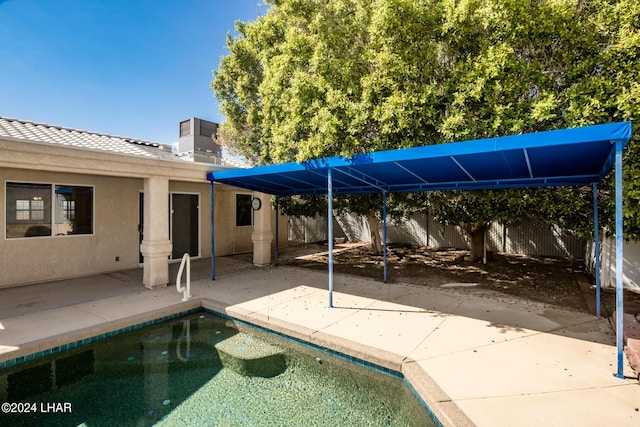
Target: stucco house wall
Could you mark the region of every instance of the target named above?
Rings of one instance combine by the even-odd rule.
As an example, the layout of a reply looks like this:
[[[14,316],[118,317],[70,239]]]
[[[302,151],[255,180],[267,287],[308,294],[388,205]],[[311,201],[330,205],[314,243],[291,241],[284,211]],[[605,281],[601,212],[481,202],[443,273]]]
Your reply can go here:
[[[220,166],[182,161],[156,144],[37,124],[0,117],[0,223],[2,227],[0,238],[0,288],[142,267],[150,268],[146,255],[141,265],[140,222],[140,194],[144,193],[144,210],[152,213],[152,224],[144,224],[144,236],[154,235],[154,239],[147,246],[155,260],[154,271],[167,267],[166,247],[172,247],[169,237],[170,214],[168,201],[172,193],[198,195],[199,257],[211,257],[211,186],[205,175]],[[7,213],[16,206],[7,206],[7,183],[20,183],[91,187],[93,191],[93,233],[68,235],[52,232],[50,236],[34,237],[8,236]],[[251,238],[253,226],[236,227],[235,195],[246,191],[223,185],[215,184],[215,256],[222,256],[254,249]],[[281,244],[286,244],[286,225],[280,228]],[[153,191],[153,204],[148,199],[147,190]],[[159,200],[161,208],[155,208]]]
[[[1,198],[2,211],[0,216],[3,227],[0,251],[3,255],[0,259],[0,286],[30,283],[51,279],[80,276],[101,272],[138,267],[138,256],[139,248],[137,222],[138,203],[137,196],[141,180],[98,176],[93,176],[2,168],[0,172],[0,179],[3,183]],[[7,182],[60,183],[89,186],[94,186],[94,234],[19,238],[5,238],[6,211],[5,206],[6,184]]]

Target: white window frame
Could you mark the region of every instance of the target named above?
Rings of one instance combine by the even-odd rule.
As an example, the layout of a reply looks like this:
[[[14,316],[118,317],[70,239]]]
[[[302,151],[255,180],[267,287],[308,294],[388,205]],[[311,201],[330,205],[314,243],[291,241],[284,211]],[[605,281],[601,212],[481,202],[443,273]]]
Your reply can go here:
[[[3,191],[4,205],[4,222],[3,226],[4,232],[4,240],[9,241],[15,241],[48,238],[78,238],[90,236],[95,236],[96,224],[96,190],[95,185],[78,183],[48,182],[23,180],[19,179],[5,179]],[[51,196],[50,217],[51,221],[49,225],[51,229],[51,235],[47,236],[17,237],[7,237],[7,202],[8,204],[7,196],[8,184],[23,184],[46,185],[51,187]],[[57,186],[80,187],[91,188],[92,196],[92,214],[91,233],[75,234],[54,234],[54,227],[57,220],[64,217],[64,212],[56,213],[56,196],[55,191]],[[31,221],[31,213],[33,209],[30,202],[29,216]],[[21,210],[26,212],[28,210]]]

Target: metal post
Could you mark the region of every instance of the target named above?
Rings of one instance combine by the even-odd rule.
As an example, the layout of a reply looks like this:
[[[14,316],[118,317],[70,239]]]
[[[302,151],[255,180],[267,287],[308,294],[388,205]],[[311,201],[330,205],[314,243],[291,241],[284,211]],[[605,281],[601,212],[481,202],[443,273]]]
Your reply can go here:
[[[278,266],[279,244],[279,207],[278,203],[279,199],[276,195],[275,202],[275,260],[274,264]]]
[[[601,290],[600,267],[600,253],[599,230],[599,217],[598,206],[597,183],[593,183],[593,200],[594,222],[594,258],[596,291],[596,316],[601,318]]]
[[[210,209],[211,231],[211,276],[211,280],[214,281],[215,279],[215,237],[214,206],[214,183],[212,180],[210,183]]]
[[[624,336],[623,281],[623,209],[622,186],[623,179],[622,174],[622,155],[623,141],[616,141],[615,162],[615,195],[616,239],[616,332],[617,354],[617,377],[624,380],[623,363]]]
[[[387,216],[386,212],[387,204],[387,198],[386,191],[383,191],[383,250],[383,259],[384,279],[384,283],[388,282],[387,281]]]
[[[483,264],[486,265],[487,263],[487,235],[489,230],[490,224],[486,224],[483,234]]]
[[[329,302],[328,307],[333,309],[333,300],[332,296],[333,290],[333,223],[332,218],[333,204],[332,200],[333,196],[332,183],[332,171],[330,167],[328,170],[327,182],[328,188],[328,239],[329,250],[328,255],[329,288]]]

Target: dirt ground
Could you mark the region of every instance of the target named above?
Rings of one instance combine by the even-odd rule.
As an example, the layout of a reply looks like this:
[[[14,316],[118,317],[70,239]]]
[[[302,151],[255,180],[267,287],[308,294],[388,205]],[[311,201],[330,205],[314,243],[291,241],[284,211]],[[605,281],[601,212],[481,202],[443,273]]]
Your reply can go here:
[[[388,283],[400,282],[439,287],[452,292],[470,293],[485,297],[539,302],[582,312],[589,312],[588,299],[595,301],[595,286],[579,287],[578,280],[589,282],[590,278],[586,275],[582,260],[561,258],[545,258],[500,253],[492,254],[487,264],[464,261],[469,251],[454,249],[433,248],[399,244],[390,244],[387,251]],[[383,281],[383,256],[371,252],[368,244],[356,243],[335,244],[334,251],[334,272],[372,278]],[[281,265],[292,265],[314,269],[326,270],[328,261],[328,244],[292,244],[288,247],[280,248],[278,260]],[[609,289],[602,291],[603,315],[610,315],[615,310],[615,292]],[[625,291],[625,312],[640,312],[640,294]],[[251,259],[250,253],[236,257]]]

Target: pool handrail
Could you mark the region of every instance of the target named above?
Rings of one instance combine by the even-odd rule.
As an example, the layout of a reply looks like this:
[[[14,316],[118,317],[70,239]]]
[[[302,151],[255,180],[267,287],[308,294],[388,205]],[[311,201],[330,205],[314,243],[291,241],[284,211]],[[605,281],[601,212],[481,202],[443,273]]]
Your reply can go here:
[[[182,258],[180,266],[177,274],[176,283],[177,292],[182,292],[183,296],[182,301],[184,302],[188,301],[191,296],[190,291],[190,257],[189,253],[185,253]],[[182,275],[185,265],[185,263],[187,267],[186,280],[186,286],[182,288],[181,283]]]

